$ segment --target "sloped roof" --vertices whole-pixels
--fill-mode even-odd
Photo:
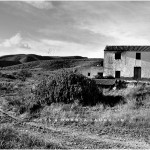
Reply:
[[[93,79],[96,83],[98,85],[114,85],[116,81],[115,79]]]
[[[145,51],[150,52],[150,46],[106,46],[104,51]]]

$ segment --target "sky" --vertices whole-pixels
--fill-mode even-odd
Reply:
[[[48,1],[42,0],[40,1],[0,1],[0,56],[4,55],[17,54],[33,54],[53,56],[83,56],[91,58],[103,58],[104,54],[104,50],[106,45],[150,45],[150,1],[145,2],[139,1],[69,1]]]

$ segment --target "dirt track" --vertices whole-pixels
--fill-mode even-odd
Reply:
[[[41,131],[45,133],[45,137],[46,136],[52,135],[54,141],[54,139],[60,143],[71,146],[71,148],[133,148],[138,149],[136,148],[145,149],[150,148],[150,145],[143,141],[139,140],[133,140],[126,138],[109,136],[104,135],[100,136],[83,132],[82,132],[71,130],[67,128],[60,128],[48,127],[44,127],[46,128]],[[38,125],[34,123],[28,123],[32,126],[36,126],[39,128],[41,127],[42,129],[42,125]]]
[[[70,128],[57,128],[50,126],[42,126],[44,125],[39,123],[33,122],[24,122],[18,118],[14,117],[6,112],[0,109],[0,112],[4,114],[18,122],[17,124],[14,124],[14,127],[20,132],[27,133],[45,141],[47,143],[52,143],[60,147],[61,148],[69,149],[82,148],[89,148],[93,149],[98,148],[127,148],[140,149],[149,149],[150,147],[150,145],[143,140],[139,139],[140,140],[134,139],[130,139],[127,137],[119,137],[104,135],[98,135],[85,132],[78,131],[69,129]]]

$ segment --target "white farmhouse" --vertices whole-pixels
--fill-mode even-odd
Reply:
[[[104,69],[103,76],[112,76],[116,78],[126,78],[135,79],[139,79],[143,78],[146,79],[150,78],[150,46],[106,46],[105,50],[104,51]]]

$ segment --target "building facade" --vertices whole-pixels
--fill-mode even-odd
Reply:
[[[85,76],[89,78],[95,78],[97,75],[102,76],[103,76],[103,67],[101,66],[86,66],[84,67],[78,68],[77,71]]]
[[[112,76],[116,78],[129,78],[133,79],[150,78],[150,46],[106,46],[105,50],[104,51],[104,71],[103,76]]]

